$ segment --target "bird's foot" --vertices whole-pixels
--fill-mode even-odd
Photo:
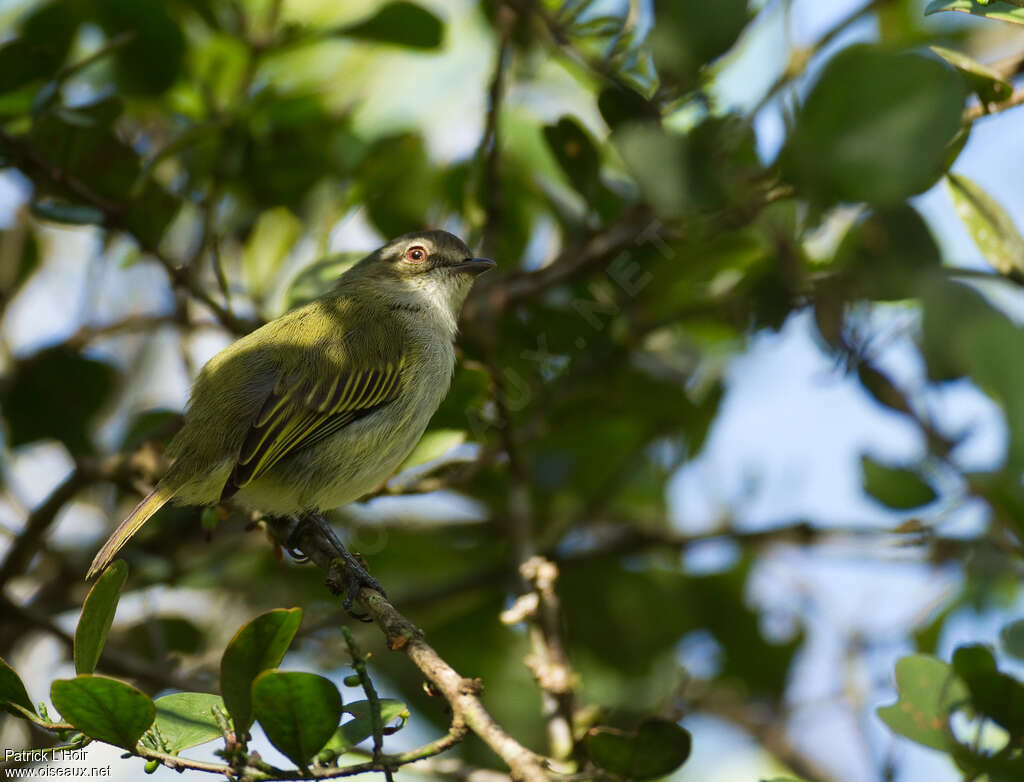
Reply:
[[[303,515],[289,537],[288,544],[296,543],[299,539],[297,532],[305,524],[312,525],[322,537],[329,540],[337,555],[332,563],[328,578],[328,587],[336,594],[345,593],[343,607],[349,615],[361,621],[371,622],[369,615],[357,613],[353,608],[353,604],[363,588],[368,588],[385,595],[384,589],[377,580],[370,575],[364,563],[355,555],[348,551],[326,519],[318,513],[309,513]],[[308,558],[299,551],[301,557]]]

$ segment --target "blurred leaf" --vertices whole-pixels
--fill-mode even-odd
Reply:
[[[4,659],[0,657],[0,705],[15,704],[34,714],[35,709],[19,676]],[[19,712],[9,708],[3,710],[16,716],[20,716]]]
[[[252,699],[254,712],[271,743],[299,767],[304,769],[311,758],[321,751],[334,733],[342,714],[342,697],[330,679],[311,673],[268,670],[259,675],[252,685]]]
[[[285,299],[285,309],[292,309],[307,303],[329,291],[341,274],[363,257],[364,253],[358,252],[348,252],[330,256],[306,267],[290,282]]]
[[[7,92],[30,82],[49,78],[55,75],[67,58],[75,33],[81,20],[74,3],[56,0],[38,6],[22,20],[18,37],[0,44],[0,92]]]
[[[408,133],[380,138],[371,145],[359,170],[360,179],[366,194],[366,207],[375,226],[386,236],[396,236],[409,231],[422,229],[429,224],[428,216],[438,185],[421,136]]]
[[[351,714],[356,717],[337,728],[322,750],[336,757],[342,755],[373,734],[373,726],[369,701],[362,700],[345,705],[343,711]],[[409,718],[409,709],[403,702],[391,699],[380,699],[381,723],[389,734],[401,729]],[[400,720],[400,725],[388,727],[394,720]]]
[[[112,678],[90,674],[84,674],[72,679],[54,681],[51,687],[51,700],[64,719],[91,738],[102,741],[133,751],[140,737],[153,723],[155,716],[154,704],[147,695],[126,683]]]
[[[948,752],[954,741],[948,725],[951,712],[966,701],[968,692],[964,682],[955,675],[949,665],[933,657],[925,655],[913,655],[900,659],[896,664],[895,674],[899,700],[893,705],[878,708],[877,714],[893,731],[926,746]]]
[[[31,203],[32,213],[42,219],[55,222],[75,225],[94,224],[101,225],[104,221],[104,213],[99,209],[93,206],[44,200]]]
[[[959,174],[949,173],[946,180],[955,210],[982,254],[996,270],[1003,274],[1024,273],[1024,240],[1012,219],[1002,206],[971,180]]]
[[[955,673],[963,681],[970,693],[970,703],[975,710],[985,715],[1014,735],[1019,735],[1024,728],[1024,686],[1012,676],[998,671],[992,651],[988,647],[980,645],[969,645],[956,648],[952,663]]]
[[[1000,630],[1000,640],[1003,647],[1007,653],[1020,660],[1024,660],[1024,619],[1020,619],[1006,625]]]
[[[260,215],[245,244],[242,261],[249,289],[255,296],[260,297],[265,294],[270,283],[302,232],[302,223],[284,206],[265,211]]]
[[[1024,9],[1009,2],[1002,2],[998,0],[931,0],[926,7],[925,11],[926,15],[944,11],[959,11],[987,17],[996,20],[1024,24]]]
[[[444,30],[441,20],[436,16],[422,7],[413,3],[400,1],[389,3],[381,8],[370,18],[354,25],[338,29],[336,34],[379,43],[390,44],[416,49],[435,49],[442,43]]]
[[[966,94],[964,83],[951,68],[933,59],[916,54],[893,54],[869,45],[855,45],[841,51],[827,65],[798,114],[796,126],[781,156],[784,174],[825,206],[840,201],[865,201],[875,204],[894,204],[931,186],[941,176],[946,146],[958,130]]]
[[[656,106],[635,91],[612,85],[603,89],[598,98],[598,108],[607,125],[613,130],[625,124],[644,121],[653,122],[660,122],[661,115]]]
[[[913,470],[885,465],[866,455],[861,455],[862,483],[865,492],[884,505],[895,510],[910,510],[933,502],[937,497],[935,490]]]
[[[181,69],[185,52],[185,39],[177,24],[168,13],[165,0],[94,0],[90,5],[91,11],[110,37],[129,32],[134,35],[129,43],[115,52],[116,71],[120,89],[125,92],[151,95],[164,92],[175,82]]]
[[[434,429],[425,433],[413,450],[398,469],[399,472],[427,463],[442,456],[452,449],[466,441],[467,434],[465,430]]]
[[[641,780],[666,776],[683,764],[689,756],[692,742],[689,732],[672,721],[655,719],[642,723],[633,734],[607,727],[593,727],[584,735],[584,744],[591,760],[601,768],[623,778]]]
[[[0,300],[8,300],[14,296],[25,282],[30,278],[39,267],[40,256],[39,251],[39,242],[34,231],[28,225],[16,225],[6,230],[0,230]]]
[[[589,135],[575,118],[564,116],[555,124],[544,126],[544,136],[556,159],[575,189],[582,194],[588,202],[595,196],[600,185],[599,171],[600,161],[597,150]]]
[[[139,656],[157,662],[166,661],[168,654],[196,654],[202,650],[204,637],[202,631],[188,618],[177,616],[147,617],[117,633],[119,646],[130,648]]]
[[[152,409],[140,412],[129,422],[122,438],[120,446],[120,451],[131,451],[150,440],[161,440],[169,438],[181,425],[183,418],[180,411],[165,409]]]
[[[222,699],[214,694],[194,692],[180,692],[157,698],[154,702],[156,712],[155,725],[166,744],[166,750],[172,754],[178,754],[181,750],[200,745],[222,737],[221,731],[213,714],[213,708],[225,708]]]
[[[107,402],[115,387],[116,371],[106,363],[84,358],[63,347],[41,351],[17,364],[9,385],[0,391],[0,404],[7,422],[9,446],[14,447],[27,443],[52,438],[64,442],[72,454],[90,453],[93,449],[90,434],[92,422]]]
[[[74,639],[74,661],[77,674],[88,674],[93,672],[99,660],[114,618],[121,592],[128,575],[128,565],[122,560],[116,560],[104,570],[90,590],[84,602]]]
[[[1010,436],[1007,458],[1007,468],[1024,466],[1024,396],[1019,392],[1024,386],[1024,365],[1018,359],[1024,349],[1024,332],[1006,315],[993,307],[975,290],[965,285],[936,280],[925,288],[923,297],[924,313],[922,332],[922,351],[926,360],[929,378],[940,381],[969,375],[976,385],[1003,407]]]
[[[247,731],[253,720],[252,685],[255,678],[262,672],[280,664],[301,622],[302,610],[296,607],[291,609],[275,609],[258,616],[239,629],[227,647],[221,661],[221,689],[225,704],[232,718],[235,728],[240,734]]]
[[[845,271],[856,288],[847,295],[861,295],[874,300],[899,300],[916,296],[919,291],[922,272],[941,266],[940,250],[927,225],[916,210],[907,203],[886,207],[872,211],[852,225],[837,249],[834,264]]]
[[[1004,100],[1011,96],[1013,86],[995,71],[960,52],[943,47],[932,45],[930,49],[959,70],[964,75],[971,90],[975,92],[983,102],[996,102]]]
[[[731,48],[751,18],[746,0],[721,0],[712,3],[705,0],[655,0],[655,25],[652,34],[655,58],[659,71],[670,73],[684,90],[695,86],[699,71]]]

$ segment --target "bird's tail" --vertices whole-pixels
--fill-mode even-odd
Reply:
[[[135,533],[162,507],[172,498],[175,492],[172,488],[161,483],[137,505],[133,510],[121,523],[96,555],[88,571],[87,579],[91,580],[102,572],[111,562],[120,550]]]

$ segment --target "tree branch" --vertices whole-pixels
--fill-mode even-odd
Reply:
[[[384,633],[390,649],[404,652],[446,699],[452,710],[453,716],[484,741],[507,765],[515,778],[523,782],[548,782],[548,775],[539,757],[516,741],[491,717],[479,698],[483,686],[479,680],[465,678],[453,669],[425,640],[421,631],[399,612],[385,596],[371,589],[363,588],[358,596],[374,621]],[[268,523],[272,533],[280,542],[287,540],[302,551],[328,575],[328,587],[337,594],[343,589],[343,560],[337,547],[313,525],[307,524],[296,527],[288,520],[273,520]]]

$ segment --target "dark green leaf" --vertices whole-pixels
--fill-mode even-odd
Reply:
[[[63,718],[88,736],[133,751],[139,739],[152,723],[155,717],[155,707],[149,697],[129,684],[108,677],[87,674],[71,679],[54,681],[51,687],[51,699]]]
[[[168,11],[164,0],[94,0],[92,11],[110,37],[130,32],[133,37],[127,44],[115,52],[116,73],[122,90],[129,93],[156,94],[164,92],[176,81],[184,60],[185,50],[184,35]]]
[[[918,54],[893,54],[869,45],[856,45],[843,50],[828,63],[799,113],[796,125],[781,157],[784,174],[825,206],[840,201],[866,201],[873,204],[894,204],[930,187],[940,177],[946,158],[946,147],[960,127],[960,118],[966,96],[965,85],[953,69],[940,62]]]
[[[93,672],[99,660],[115,615],[121,591],[128,576],[128,565],[122,560],[115,560],[100,576],[87,595],[76,630],[74,646],[74,659],[77,674],[86,674]]]
[[[19,37],[0,45],[0,92],[7,92],[30,82],[53,77],[65,61],[80,20],[73,3],[56,0],[39,6],[26,17],[22,24]]]
[[[280,664],[301,622],[302,612],[300,608],[276,609],[257,616],[238,631],[225,650],[221,663],[221,688],[225,704],[233,720],[236,730],[241,733],[247,731],[253,720],[252,701],[251,693],[253,680],[262,672]]]
[[[435,49],[442,43],[444,29],[441,20],[436,16],[420,6],[410,2],[393,2],[382,7],[370,18],[362,22],[336,30],[337,34],[358,39],[419,49]]]
[[[106,403],[115,386],[117,372],[107,363],[81,357],[63,346],[38,353],[19,363],[10,385],[0,392],[0,404],[7,422],[10,447],[45,439],[61,440],[73,454],[90,453],[93,448],[91,441],[91,424]]]
[[[703,0],[658,0],[655,4],[655,26],[652,34],[655,58],[660,70],[669,73],[685,88],[695,86],[700,70],[730,49],[737,40],[750,19],[747,0],[720,0],[714,3]]]
[[[0,657],[0,705],[13,704],[20,706],[30,712],[35,713],[35,709],[19,676],[7,663],[4,659]],[[16,711],[8,708],[4,710],[17,716],[20,714]]]
[[[955,675],[949,665],[933,657],[925,655],[913,655],[897,661],[895,672],[898,695],[897,704],[878,708],[877,714],[894,731],[923,745],[948,752],[954,741],[948,725],[950,715],[955,708],[964,704],[969,694],[964,682]]]
[[[921,273],[940,266],[941,260],[939,248],[925,222],[914,208],[905,204],[874,210],[851,226],[836,252],[835,265],[846,272],[846,278],[855,286],[847,295],[859,295],[875,300],[898,300],[913,297],[919,292]]]
[[[926,15],[944,11],[958,11],[986,17],[1000,21],[1024,24],[1024,9],[1012,3],[998,0],[931,0],[926,7],[925,11]]]
[[[1024,730],[1024,685],[1011,676],[998,671],[992,650],[982,644],[958,647],[953,654],[953,669],[966,686],[970,693],[970,703],[975,710],[985,715],[1014,735]]]
[[[213,708],[224,708],[222,699],[217,695],[194,692],[180,692],[157,698],[154,703],[156,711],[155,725],[167,745],[167,751],[174,755],[182,750],[208,742],[221,737],[221,731],[213,714]]]
[[[1000,640],[1005,651],[1020,660],[1024,660],[1024,618],[1013,622],[1003,627],[1000,632]]]
[[[323,676],[301,672],[283,672],[272,670],[259,674],[252,686],[252,701],[255,714],[271,743],[300,767],[304,767],[324,746],[334,733],[342,714],[342,698],[334,684]]]
[[[992,69],[976,61],[963,53],[943,47],[932,45],[931,50],[955,67],[963,74],[972,90],[977,93],[980,99],[985,102],[997,102],[1007,99],[1011,94],[1013,89],[1012,85]]]
[[[591,760],[603,769],[621,777],[637,780],[649,779],[668,775],[684,763],[689,756],[692,742],[689,732],[672,721],[654,719],[641,724],[635,732],[627,733],[610,727],[598,727],[590,729],[584,737],[584,743]]]
[[[866,455],[861,455],[862,483],[865,492],[889,508],[906,511],[928,504],[938,498],[933,488],[915,472],[910,469],[885,465]]]
[[[599,174],[600,162],[597,150],[589,135],[575,118],[564,116],[556,124],[545,126],[543,132],[549,147],[571,183],[588,201],[595,197],[600,183]]]
[[[141,657],[158,662],[165,660],[170,653],[195,654],[201,651],[203,644],[203,632],[191,620],[177,616],[158,616],[146,618],[125,628],[117,634],[119,646],[128,648]]]
[[[1024,240],[1011,217],[1000,204],[975,183],[961,174],[950,173],[946,180],[955,210],[982,254],[995,269],[1003,274],[1024,273]]]
[[[31,206],[33,214],[42,219],[65,224],[102,224],[104,220],[104,213],[98,208],[87,205],[59,202],[50,200],[34,201]]]

